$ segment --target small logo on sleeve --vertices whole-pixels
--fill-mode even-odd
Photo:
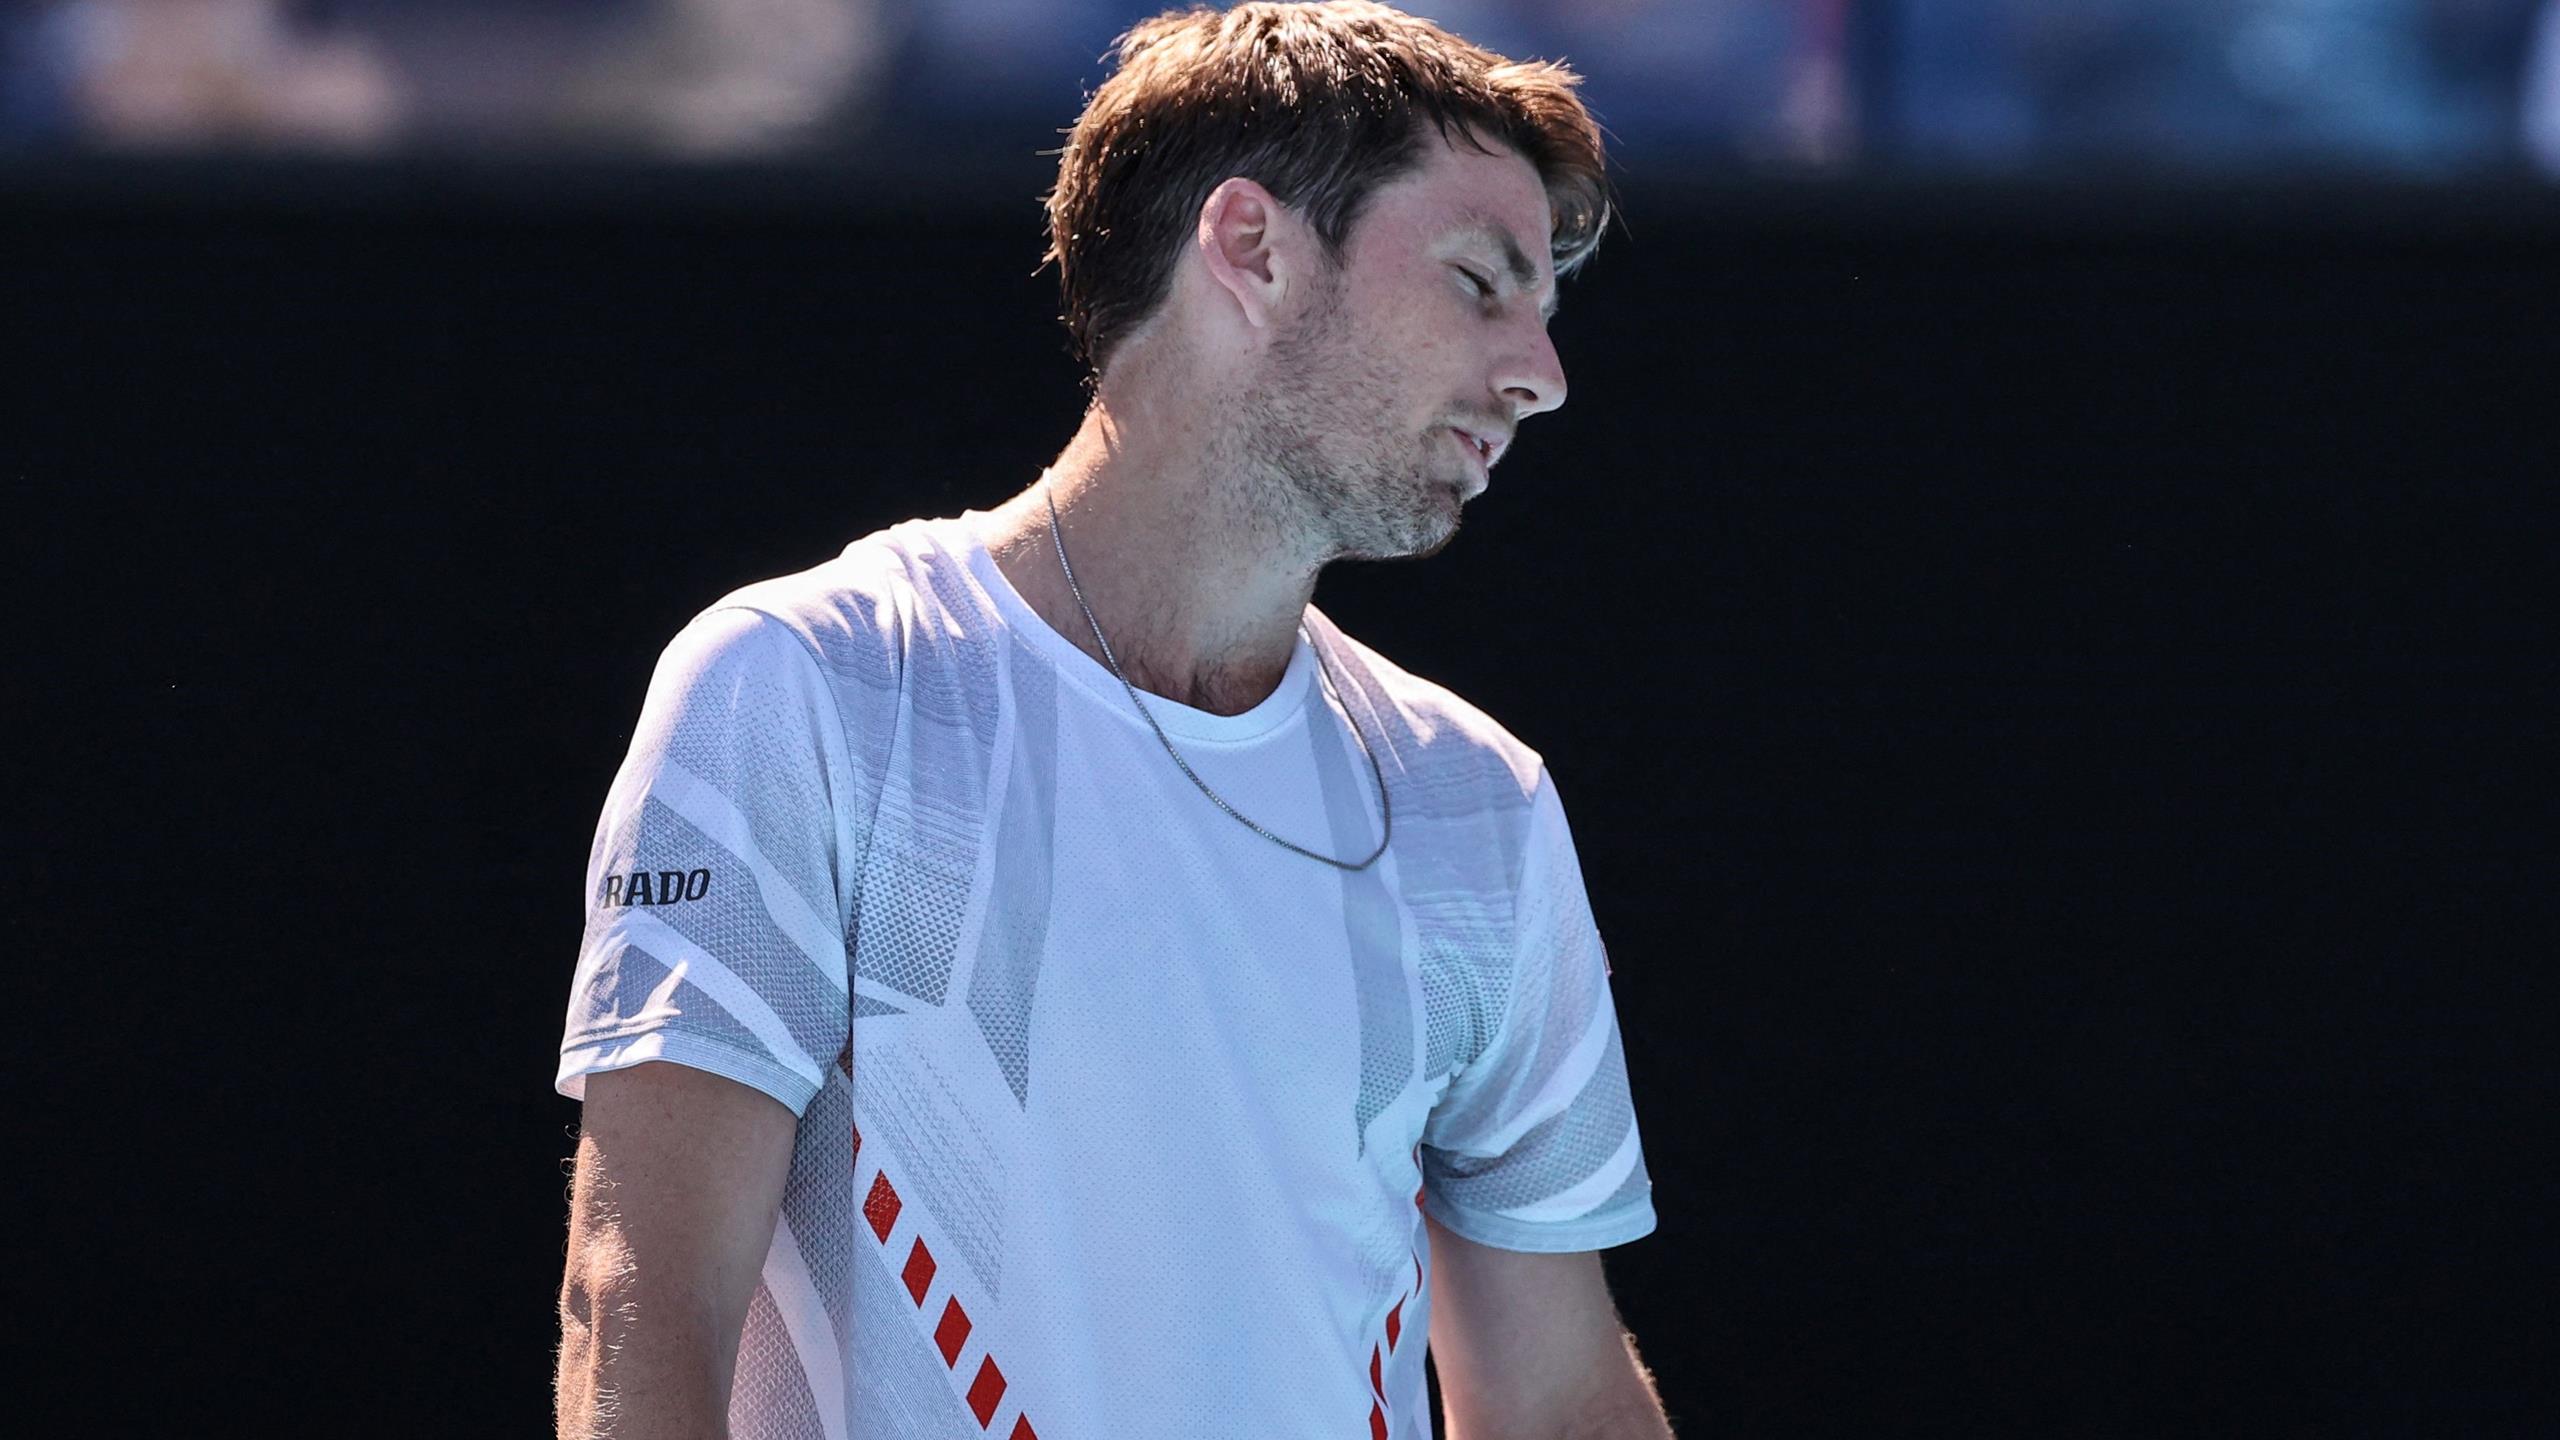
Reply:
[[[699,899],[707,894],[712,874],[706,867],[689,871],[669,870],[652,871],[641,870],[625,875],[608,875],[605,880],[602,904],[607,907],[663,905]]]

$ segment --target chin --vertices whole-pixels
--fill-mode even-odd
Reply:
[[[1456,537],[1460,526],[1454,514],[1446,526],[1437,531],[1435,537],[1426,544],[1410,551],[1407,558],[1419,560],[1431,558],[1446,548]]]
[[[1438,553],[1454,539],[1460,527],[1464,501],[1463,487],[1454,482],[1434,482],[1426,506],[1417,517],[1412,542],[1403,549],[1407,558],[1422,559]]]
[[[1390,493],[1400,498],[1397,504],[1346,507],[1345,519],[1354,522],[1338,535],[1335,559],[1373,561],[1423,558],[1438,552],[1455,536],[1465,495],[1465,481],[1438,473],[1433,467],[1408,470],[1400,481],[1374,480],[1371,494],[1381,499]]]

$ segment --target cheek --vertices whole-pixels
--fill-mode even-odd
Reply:
[[[1417,388],[1433,389],[1432,403],[1444,405],[1452,398],[1464,395],[1469,369],[1482,367],[1481,347],[1445,320],[1440,324],[1415,326],[1402,350],[1410,378]]]

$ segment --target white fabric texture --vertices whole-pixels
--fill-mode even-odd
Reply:
[[[1428,1253],[1421,1207],[1460,1236],[1516,1251],[1593,1250],[1638,1238],[1655,1224],[1606,968],[1561,802],[1540,758],[1479,710],[1344,635],[1314,606],[1276,692],[1236,717],[1144,697],[1191,767],[1248,817],[1309,850],[1356,860],[1378,845],[1380,797],[1345,715],[1356,716],[1394,798],[1393,844],[1368,870],[1349,873],[1285,851],[1218,810],[1176,768],[1115,677],[1029,610],[987,555],[977,512],[890,526],[810,570],[745,587],[703,611],[665,650],[596,832],[556,1088],[579,1098],[586,1075],[654,1060],[704,1068],[774,1095],[801,1117],[777,1235],[742,1336],[730,1425],[738,1438],[1427,1436]]]

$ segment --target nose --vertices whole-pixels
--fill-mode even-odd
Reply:
[[[1563,405],[1568,390],[1561,364],[1543,321],[1533,315],[1526,319],[1525,338],[1496,375],[1496,386],[1520,418],[1551,411]]]

